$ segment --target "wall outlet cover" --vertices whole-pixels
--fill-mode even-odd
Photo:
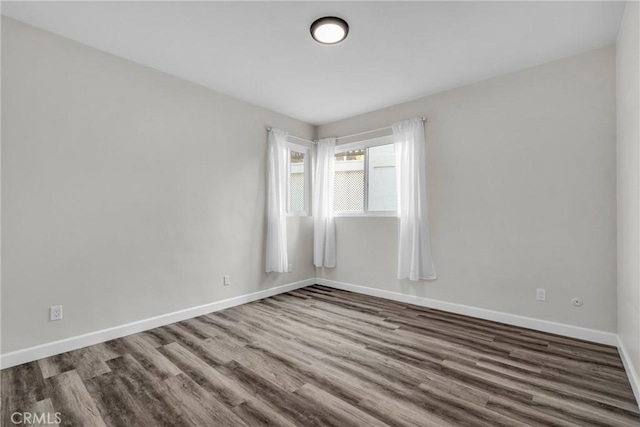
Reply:
[[[63,306],[59,305],[60,306],[51,306],[50,309],[50,321],[62,320],[63,316]]]

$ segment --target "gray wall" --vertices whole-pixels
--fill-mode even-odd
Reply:
[[[2,31],[2,353],[147,318],[312,277],[312,219],[294,216],[288,222],[294,273],[268,276],[264,271],[266,125],[278,126],[300,136],[313,137],[314,127],[286,117],[3,17]],[[64,304],[64,320],[48,322],[48,307]],[[230,274],[232,286],[222,288],[222,275]]]
[[[438,279],[434,281],[409,282],[396,280],[397,226],[395,218],[337,218],[337,267],[317,272],[329,279],[605,331],[616,331],[616,173],[615,48],[607,47],[319,127],[319,136],[344,135],[388,125],[395,121],[416,116],[426,116],[427,154],[430,199],[429,208],[433,250]],[[535,296],[538,287],[547,289],[547,302],[537,302]],[[584,298],[584,307],[576,308],[570,304],[571,297]]]
[[[314,276],[607,331],[616,331],[615,51],[612,46],[319,127],[319,136],[346,134],[379,127],[412,116],[427,116],[430,212],[437,281],[415,283],[396,280],[396,218],[338,218],[338,268],[314,271],[312,264],[312,223],[309,217],[290,217],[288,223],[294,273],[268,276],[264,271],[265,126],[272,125],[311,138],[314,127],[3,17],[2,40],[2,265],[2,353],[179,310]],[[48,306],[64,304],[65,320],[48,322]],[[547,303],[535,302],[536,287],[547,288]],[[575,295],[585,299],[583,308],[573,308],[568,300]],[[222,287],[223,274],[231,274],[232,286]]]
[[[630,357],[636,376],[640,378],[640,276],[639,272],[640,256],[640,163],[639,80],[640,69],[639,62],[639,2],[628,2],[625,10],[617,43],[617,102],[618,124],[617,159],[618,193],[618,327],[619,337]]]

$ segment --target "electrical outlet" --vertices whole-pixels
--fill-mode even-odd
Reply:
[[[542,288],[538,288],[536,294],[536,299],[539,301],[546,301],[546,290]]]
[[[51,306],[50,309],[50,321],[62,320],[63,316],[63,306],[59,305],[60,306]]]
[[[224,275],[223,278],[223,286],[229,286],[230,284],[230,276],[228,275]]]
[[[286,271],[291,272],[293,271],[293,264],[288,264],[288,270]]]
[[[576,297],[571,300],[572,305],[576,307],[581,307],[583,304],[583,300],[580,298]]]

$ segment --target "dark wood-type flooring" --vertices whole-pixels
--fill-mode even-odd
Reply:
[[[385,426],[508,426],[533,425],[566,426],[640,426],[639,412],[616,348],[319,286],[314,286],[19,366],[2,370],[2,426],[12,426],[9,417],[14,411],[59,412],[63,425],[86,426]]]

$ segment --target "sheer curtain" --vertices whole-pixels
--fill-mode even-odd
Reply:
[[[288,270],[286,216],[286,204],[287,196],[286,192],[287,172],[287,132],[277,129],[270,129],[268,136],[267,167],[267,227],[266,250],[266,272],[275,272],[282,273]]]
[[[396,123],[392,126],[394,142],[396,165],[399,227],[398,234],[398,279],[407,279],[416,281],[422,279],[436,279],[436,274],[433,263],[430,242],[427,207],[426,166],[426,145],[423,119],[415,118]]]
[[[324,138],[318,141],[315,158],[315,169],[313,185],[313,205],[312,205],[314,224],[314,265],[317,267],[335,267],[336,263],[335,230],[333,211],[334,173],[334,158],[336,138]]]

